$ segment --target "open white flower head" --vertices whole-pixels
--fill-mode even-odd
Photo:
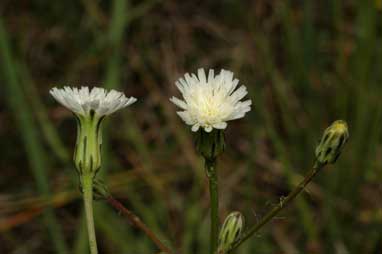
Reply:
[[[90,91],[88,87],[81,87],[80,89],[76,87],[70,87],[66,86],[61,89],[55,87],[50,90],[50,94],[60,103],[67,108],[76,114],[83,116],[89,116],[92,109],[94,111],[96,116],[100,117],[111,114],[120,109],[130,105],[136,101],[137,99],[133,97],[127,97],[121,92],[113,90],[108,91],[102,88],[96,87],[92,88]]]
[[[192,126],[192,131],[196,132],[201,127],[207,132],[211,132],[213,128],[220,129],[225,129],[228,121],[244,117],[246,113],[250,111],[251,107],[251,100],[240,101],[247,95],[247,91],[246,87],[242,85],[237,89],[239,83],[239,79],[233,79],[233,72],[225,70],[221,70],[220,74],[214,76],[214,70],[209,70],[207,79],[204,69],[198,69],[198,76],[187,73],[175,83],[182,94],[183,100],[173,97],[169,100],[183,110],[177,112],[185,123]]]

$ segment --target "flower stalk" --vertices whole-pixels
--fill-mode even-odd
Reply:
[[[224,152],[225,146],[225,139],[223,130],[217,130],[215,129],[210,132],[206,132],[205,130],[199,130],[195,135],[195,144],[197,152],[204,158],[205,167],[206,175],[208,179],[210,200],[210,221],[211,225],[210,230],[210,253],[215,254],[218,247],[219,221],[218,210],[219,206],[218,187],[218,180],[216,166],[217,157]]]
[[[216,159],[210,160],[205,159],[205,168],[207,176],[209,182],[210,204],[210,210],[211,208],[210,217],[211,222],[210,243],[210,253],[213,254],[216,252],[218,245],[219,222],[218,210],[219,206],[218,191],[218,182],[216,170]]]
[[[90,251],[91,254],[98,254],[97,244],[95,230],[94,222],[93,209],[93,179],[92,175],[88,174],[84,175],[81,176],[81,177],[83,196],[85,211],[87,226],[89,243]]]
[[[303,180],[287,197],[283,199],[272,209],[256,224],[253,226],[231,247],[227,253],[230,253],[236,249],[245,241],[257,232],[266,224],[271,220],[284,208],[289,204],[304,190],[306,186],[314,177],[324,166],[324,165],[316,162],[312,168],[307,174]]]

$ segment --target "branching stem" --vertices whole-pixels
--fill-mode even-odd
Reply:
[[[155,234],[155,233],[148,228],[148,226],[143,223],[138,216],[128,209],[121,203],[110,195],[106,198],[106,200],[110,205],[123,214],[127,217],[132,224],[144,232],[155,244],[160,250],[167,254],[173,254],[173,252],[167,246],[163,244]]]
[[[313,167],[307,174],[303,180],[288,196],[281,201],[262,218],[258,223],[254,225],[243,235],[241,239],[234,244],[228,252],[229,253],[236,249],[245,241],[261,229],[265,224],[271,220],[285,207],[292,201],[294,200],[297,195],[301,193],[301,192],[306,186],[313,178],[323,167],[323,165],[316,162]]]

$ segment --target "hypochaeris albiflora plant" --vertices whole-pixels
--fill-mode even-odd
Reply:
[[[349,137],[348,128],[346,122],[340,120],[335,122],[326,129],[315,151],[316,160],[301,183],[286,197],[261,218],[256,224],[245,229],[244,217],[240,212],[236,211],[230,213],[225,219],[223,224],[220,224],[217,162],[218,156],[224,152],[225,146],[224,131],[227,127],[229,121],[242,118],[251,110],[252,100],[243,100],[247,94],[246,86],[239,85],[239,80],[234,78],[233,72],[225,70],[216,75],[213,70],[209,70],[208,76],[203,69],[199,69],[197,75],[187,73],[175,83],[181,93],[182,99],[175,97],[169,99],[181,109],[177,113],[186,124],[191,126],[191,130],[194,134],[196,149],[203,159],[209,185],[210,199],[210,221],[211,225],[209,254],[227,254],[232,252],[270,221],[288,204],[295,198],[325,165],[335,163]],[[181,253],[181,250],[174,250],[167,246],[131,211],[125,207],[111,195],[105,185],[96,179],[96,174],[101,166],[102,123],[104,118],[118,110],[134,103],[136,99],[132,97],[128,98],[122,93],[113,90],[109,92],[101,88],[94,88],[90,90],[88,87],[76,88],[65,87],[62,89],[54,88],[50,91],[56,100],[73,112],[77,121],[78,130],[77,139],[74,155],[74,162],[80,177],[80,182],[83,195],[87,220],[90,250],[92,254],[98,253],[95,234],[92,206],[93,192],[99,197],[106,201],[130,220],[132,224],[144,232],[156,245],[162,253]]]

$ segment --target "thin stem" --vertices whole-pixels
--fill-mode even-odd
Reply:
[[[168,247],[163,244],[155,234],[155,233],[150,230],[147,225],[144,224],[137,215],[136,215],[128,209],[121,203],[110,195],[106,199],[107,202],[117,210],[126,216],[132,224],[144,232],[156,245],[160,250],[166,253],[171,254],[173,253]]]
[[[218,236],[219,224],[218,209],[219,205],[218,196],[218,183],[216,171],[216,161],[214,160],[211,161],[207,160],[205,162],[205,166],[207,175],[209,182],[210,201],[211,217],[211,223],[210,246],[210,254],[214,254],[216,252],[218,245]]]
[[[245,241],[258,231],[268,222],[273,218],[285,207],[292,201],[294,200],[296,196],[300,193],[313,178],[323,167],[323,165],[316,162],[313,167],[307,174],[303,180],[286,198],[280,200],[279,204],[269,211],[258,223],[253,226],[243,235],[241,239],[234,244],[228,252],[230,253],[241,245]]]
[[[84,202],[86,219],[88,232],[90,251],[91,254],[98,254],[97,244],[96,239],[94,222],[93,209],[93,177],[90,175],[83,175],[82,178],[82,182],[83,198]]]

